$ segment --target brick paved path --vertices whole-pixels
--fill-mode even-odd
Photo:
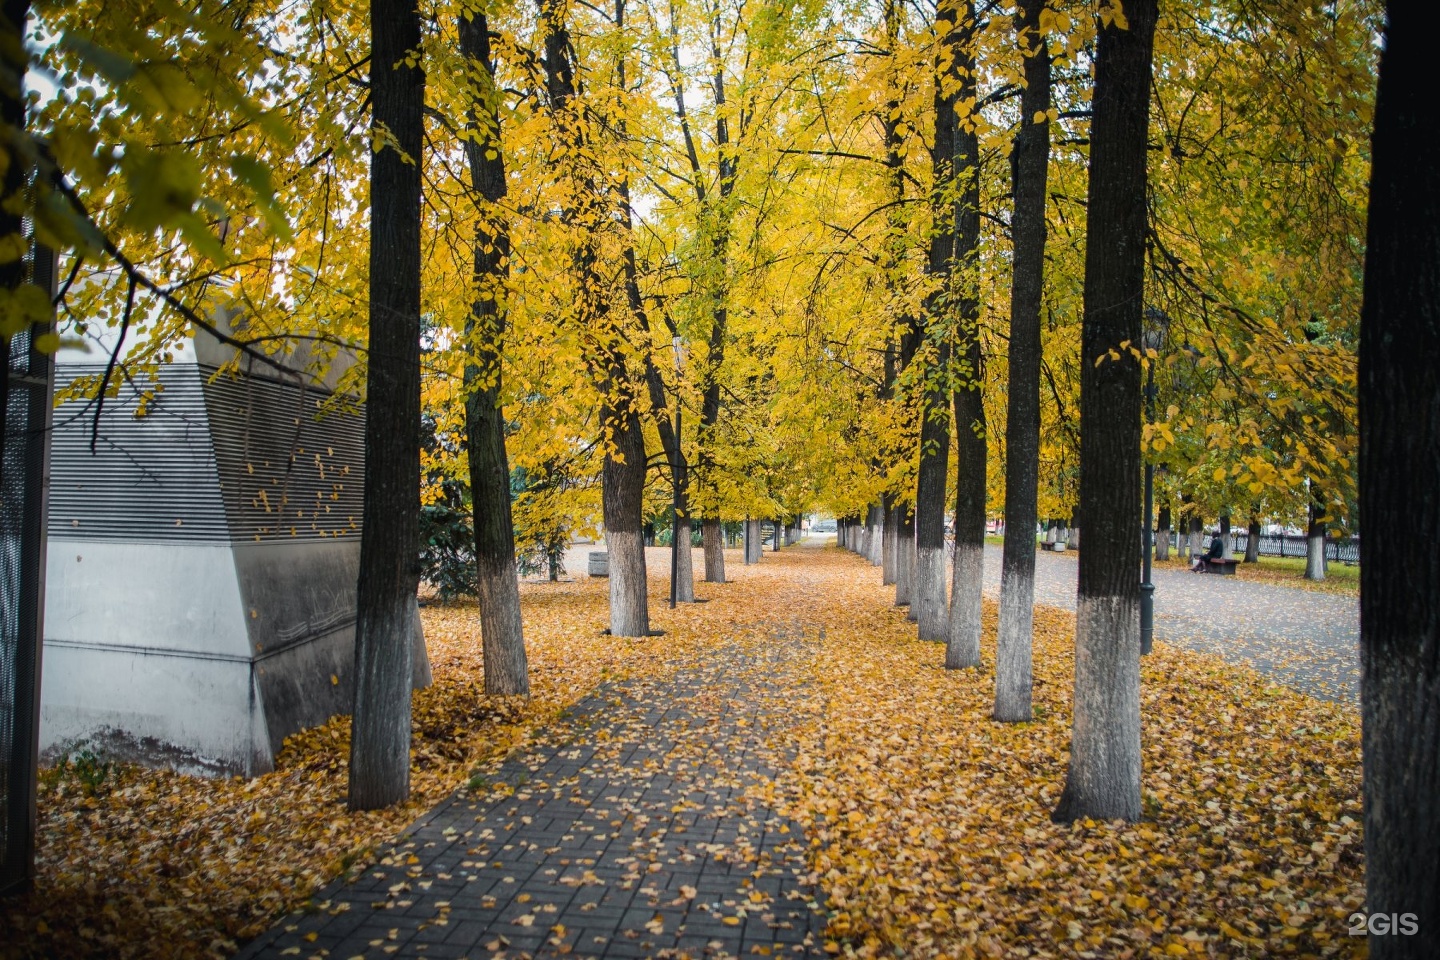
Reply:
[[[804,653],[805,639],[773,632],[761,642],[737,643],[726,655],[678,665],[674,678],[616,684],[583,701],[525,752],[495,767],[473,790],[461,791],[420,819],[385,857],[350,883],[336,882],[316,897],[316,910],[287,917],[241,952],[240,957],[503,957],[691,958],[816,955],[825,922],[805,874],[802,837],[746,789],[766,785],[789,756],[770,742],[785,720],[787,687],[778,676]]]

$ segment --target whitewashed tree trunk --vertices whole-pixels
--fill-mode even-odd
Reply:
[[[946,638],[947,644],[945,668],[950,669],[963,669],[980,666],[983,573],[983,540],[979,543],[965,543],[964,538],[957,535],[953,566],[953,578]]]
[[[1326,579],[1327,567],[1325,555],[1325,536],[1322,532],[1318,534],[1312,533],[1307,536],[1305,578],[1314,581],[1320,581]]]
[[[917,622],[919,639],[943,643],[948,637],[948,615],[946,591],[946,548],[942,546],[916,547],[916,565],[911,587],[912,608]]]
[[[744,523],[744,561],[746,565],[753,565],[760,561],[763,550],[760,521],[747,518]]]
[[[1089,597],[1082,594],[1077,598],[1075,692],[1070,768],[1060,811],[1078,810],[1095,819],[1139,820],[1141,813],[1141,738],[1139,674],[1140,644],[1138,603],[1131,599],[1112,596]]]
[[[434,681],[426,645],[424,630],[417,600],[412,606],[411,620],[412,624],[412,689],[416,690],[428,687]],[[517,611],[516,616],[518,620],[518,588],[517,591]]]
[[[883,509],[876,505],[873,512],[874,524],[869,544],[868,558],[873,566],[881,566],[883,562],[883,541],[885,521]]]
[[[897,537],[896,510],[893,504],[886,509],[886,521],[883,534],[883,562],[882,585],[893,585],[896,580],[898,541]]]
[[[676,603],[689,603],[695,600],[693,571],[692,532],[691,519],[685,515],[680,522],[679,548],[676,557]]]
[[[647,583],[643,534],[640,530],[620,531],[607,530],[605,536],[608,552],[608,574],[611,618],[610,631],[612,635],[623,637],[643,637],[649,635]]]
[[[1034,558],[1032,549],[1028,564],[1003,564],[997,646],[996,681],[994,719],[1004,722],[1024,722],[1032,719],[1033,649]]]

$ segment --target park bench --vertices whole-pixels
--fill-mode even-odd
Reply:
[[[1237,560],[1231,559],[1207,559],[1205,561],[1205,566],[1201,568],[1201,572],[1213,574],[1233,576],[1236,575]]]
[[[1056,541],[1050,542],[1048,541],[1041,544],[1043,549],[1047,551],[1064,552],[1067,548],[1067,541]]]

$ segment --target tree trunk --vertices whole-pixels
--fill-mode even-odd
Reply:
[[[702,540],[705,569],[705,581],[711,583],[725,583],[725,558],[721,522],[716,519],[707,519],[702,521]]]
[[[494,696],[530,693],[515,560],[509,470],[500,400],[502,390],[501,349],[505,328],[503,297],[508,283],[510,243],[508,228],[497,206],[506,195],[505,168],[494,96],[495,82],[487,18],[483,13],[459,17],[460,50],[479,79],[468,125],[476,137],[464,141],[472,188],[482,201],[483,214],[477,223],[473,267],[477,295],[467,322],[467,360],[465,368],[467,441],[480,606],[485,692]]]
[[[885,514],[885,522],[882,538],[882,585],[894,585],[896,577],[897,551],[898,547],[895,499],[893,494],[886,492],[882,497],[882,508]]]
[[[953,397],[957,463],[953,589],[946,627],[946,669],[961,669],[980,665],[981,611],[984,533],[986,514],[986,441],[979,332],[979,143],[972,111],[976,100],[975,4],[968,0],[960,7],[959,35],[954,57],[959,73],[958,105],[967,111],[967,119],[958,123],[955,134],[955,168],[959,185],[955,216],[955,273],[951,282],[958,304],[956,351],[957,366]]]
[[[762,552],[760,521],[748,518],[744,521],[744,559],[745,565],[751,565],[760,562]]]
[[[0,39],[5,42],[0,54],[0,66],[5,72],[5,82],[0,85],[0,135],[18,140],[25,135],[26,117],[26,102],[17,78],[24,76],[28,68],[28,56],[24,44],[28,29],[29,0],[6,0],[0,10]],[[21,213],[27,208],[26,187],[32,166],[24,160],[24,151],[4,149],[6,161],[0,183],[0,239],[16,238],[19,246],[28,245]],[[4,463],[4,453],[7,441],[11,361],[10,337],[0,333],[0,464]],[[25,268],[23,258],[6,256],[0,263],[0,296],[11,295],[25,283]]]
[[[1171,510],[1168,502],[1161,506],[1159,511],[1158,528],[1156,536],[1156,547],[1155,560],[1160,561],[1168,561],[1170,549],[1171,531]]]
[[[896,532],[897,550],[895,596],[895,605],[909,608],[912,602],[912,589],[915,560],[914,539],[914,523],[913,514],[906,503],[900,502],[896,508]],[[907,620],[913,618],[907,610]]]
[[[421,44],[420,20],[415,0],[375,0],[371,8],[372,53],[370,66],[371,122],[379,149],[371,153],[369,282],[370,286],[363,524],[357,594],[354,703],[347,802],[352,811],[382,808],[408,799],[413,667],[413,607],[419,580],[418,541],[420,470],[420,250],[422,135],[425,77],[420,68],[405,61]],[[378,139],[382,129],[391,143]]]
[[[1259,519],[1251,517],[1247,530],[1247,543],[1244,558],[1244,563],[1258,563],[1261,534],[1261,525]]]
[[[411,627],[412,690],[424,689],[433,683],[433,675],[426,645],[423,623],[420,613],[417,595],[411,602],[409,616]]]
[[[643,505],[646,457],[636,386],[631,379],[624,353],[625,339],[616,326],[600,270],[599,229],[613,218],[613,210],[600,180],[601,172],[585,164],[593,162],[589,141],[587,112],[576,105],[577,92],[573,45],[564,19],[565,7],[556,0],[545,0],[540,9],[544,48],[543,65],[549,107],[559,134],[573,146],[566,163],[572,165],[576,184],[564,211],[565,221],[584,229],[583,240],[573,256],[577,287],[579,322],[602,346],[585,359],[601,388],[600,424],[606,451],[602,469],[602,508],[609,564],[610,632],[616,636],[649,636]]]
[[[695,601],[693,570],[693,552],[692,548],[693,536],[692,522],[683,504],[678,524],[679,532],[676,559],[676,603],[691,603]]]
[[[910,590],[911,607],[921,640],[943,641],[947,635],[945,513],[950,431],[949,386],[948,372],[956,292],[957,238],[970,198],[967,188],[973,178],[973,157],[961,153],[956,107],[959,100],[972,106],[974,76],[965,72],[973,63],[972,22],[958,23],[960,0],[940,0],[936,10],[936,33],[942,43],[935,56],[934,113],[934,143],[932,151],[932,222],[927,269],[934,285],[912,335],[919,352],[909,361],[920,363],[918,388],[920,395],[919,453],[915,498],[916,562]],[[964,183],[957,198],[956,181]]]
[[[1314,581],[1322,581],[1326,578],[1327,567],[1325,550],[1327,527],[1326,511],[1312,482],[1310,494],[1311,498],[1308,505],[1308,516],[1305,578]]]
[[[1141,815],[1140,647],[1137,532],[1141,518],[1141,370],[1126,350],[1141,340],[1144,293],[1148,126],[1152,47],[1157,13],[1156,0],[1130,0],[1124,5],[1128,30],[1113,22],[1100,28],[1095,65],[1081,361],[1081,446],[1080,507],[1086,521],[1087,547],[1079,556],[1071,757],[1065,788],[1054,816],[1062,822],[1082,818],[1138,820]]]
[[[1222,558],[1228,560],[1233,559],[1233,548],[1231,540],[1231,520],[1228,513],[1221,513],[1219,520],[1219,535],[1222,541]]]
[[[868,559],[873,566],[881,566],[883,562],[883,537],[885,521],[883,509],[879,504],[871,506],[872,527],[870,535],[867,541],[868,553]]]
[[[1429,78],[1433,71],[1423,5],[1391,2],[1379,74],[1359,357],[1361,567],[1361,646],[1367,908],[1370,914],[1414,913],[1422,926],[1417,936],[1370,936],[1371,960],[1419,960],[1434,954],[1435,924],[1440,918],[1440,709],[1440,555],[1429,541],[1440,525],[1440,281],[1440,165],[1432,146],[1440,136]]]
[[[1190,522],[1188,553],[1189,557],[1192,561],[1204,554],[1204,525],[1202,519],[1197,515],[1191,515]]]
[[[607,454],[602,469],[602,501],[609,569],[610,631],[613,636],[642,637],[651,635],[648,614],[648,587],[642,521],[646,455],[639,417],[622,387],[613,384],[607,391],[607,400],[601,407],[602,426],[610,434],[615,450]],[[618,401],[622,406],[611,405]]]
[[[949,615],[946,660],[946,669],[960,669],[980,666],[980,658],[985,508],[985,464],[986,452],[984,410],[977,382],[973,389],[957,389],[954,400],[957,429],[957,496],[955,514],[955,544],[952,594]],[[978,339],[970,348],[971,356],[978,362]]]
[[[1050,143],[1048,122],[1034,122],[1034,118],[1050,109],[1050,57],[1037,23],[1044,0],[1018,0],[1017,43],[1023,53],[1025,85],[1021,98],[1021,124],[1012,149],[1013,211],[1012,215],[1013,257],[1009,341],[1005,523],[997,646],[994,718],[1008,723],[1032,720],[1032,643],[1040,413],[1041,315],[1046,234],[1046,197]]]

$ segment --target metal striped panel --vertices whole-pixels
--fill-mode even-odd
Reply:
[[[94,400],[71,400],[58,405],[54,417],[49,535],[53,540],[229,540],[229,529],[220,495],[215,457],[210,439],[200,370],[190,364],[160,368],[157,384],[141,379],[121,381],[118,395],[107,399],[102,407]],[[102,377],[104,365],[63,366],[57,373],[57,388],[69,387],[78,377]]]
[[[258,376],[234,377],[223,375],[206,384],[206,398],[221,487],[232,538],[237,541],[277,540],[346,539],[359,537],[363,503],[364,417],[355,405],[317,388],[278,382]]]
[[[253,376],[231,376],[196,364],[161,367],[157,381],[122,381],[119,396],[106,400],[97,429],[95,401],[70,400],[55,412],[49,535],[54,539],[243,541],[344,539],[359,537],[362,499],[364,413],[345,409],[325,391]],[[82,376],[99,378],[103,364],[65,366],[65,385]]]

